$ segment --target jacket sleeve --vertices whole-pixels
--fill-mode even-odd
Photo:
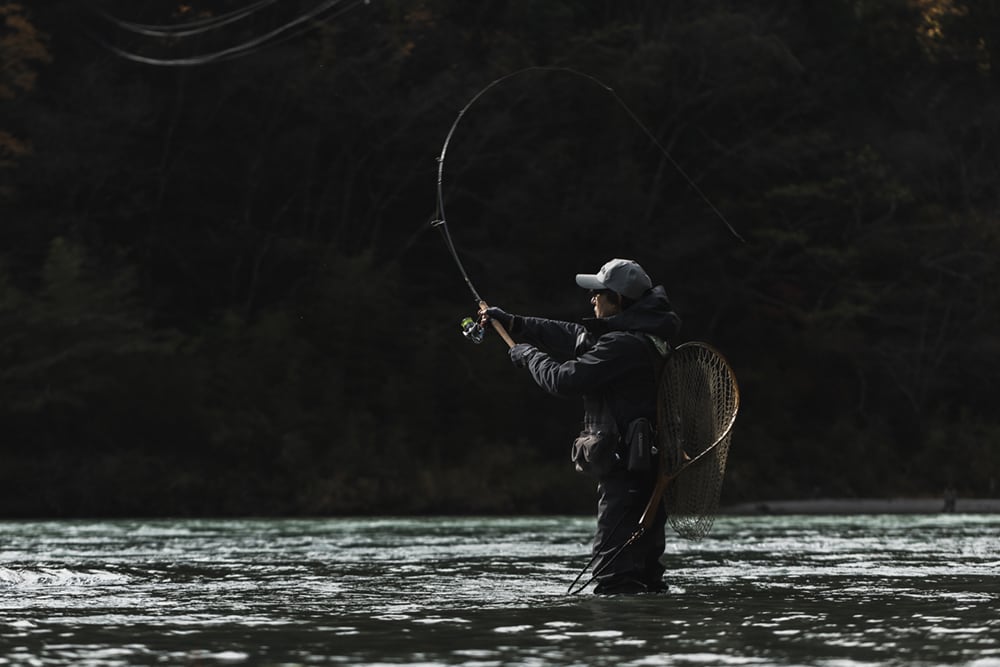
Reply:
[[[626,334],[617,333],[601,336],[594,346],[576,358],[562,363],[543,351],[533,354],[528,362],[528,368],[535,382],[547,392],[561,396],[579,396],[598,392],[602,387],[631,372],[637,367],[648,363],[648,354],[643,347],[644,343],[636,337]]]
[[[579,336],[586,333],[586,329],[581,325],[563,321],[521,316],[515,316],[511,334],[517,336],[547,354],[558,359],[569,359],[575,356],[575,351]]]

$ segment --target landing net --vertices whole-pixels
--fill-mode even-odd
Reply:
[[[669,523],[681,538],[699,540],[709,532],[717,510],[727,461],[732,429],[739,406],[739,391],[733,371],[719,352],[706,343],[692,342],[678,346],[667,359],[659,391],[658,436],[665,476],[674,478],[667,487],[663,500]]]

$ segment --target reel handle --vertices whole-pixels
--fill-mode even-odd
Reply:
[[[495,331],[498,333],[508,346],[508,348],[514,348],[515,343],[504,327],[497,321],[491,318],[490,322]],[[481,312],[488,308],[488,304],[484,301],[480,301],[479,304]]]

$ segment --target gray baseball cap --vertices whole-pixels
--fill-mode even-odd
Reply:
[[[576,282],[580,287],[593,290],[610,289],[630,299],[637,300],[652,286],[651,279],[638,263],[631,260],[615,258],[604,264],[596,274],[576,274]]]

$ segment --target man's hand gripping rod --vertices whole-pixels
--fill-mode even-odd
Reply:
[[[514,348],[515,343],[502,324],[490,317],[490,322],[493,328],[501,337],[505,341],[509,348]],[[481,300],[479,303],[480,309],[480,315],[482,315],[489,306],[486,302]]]

